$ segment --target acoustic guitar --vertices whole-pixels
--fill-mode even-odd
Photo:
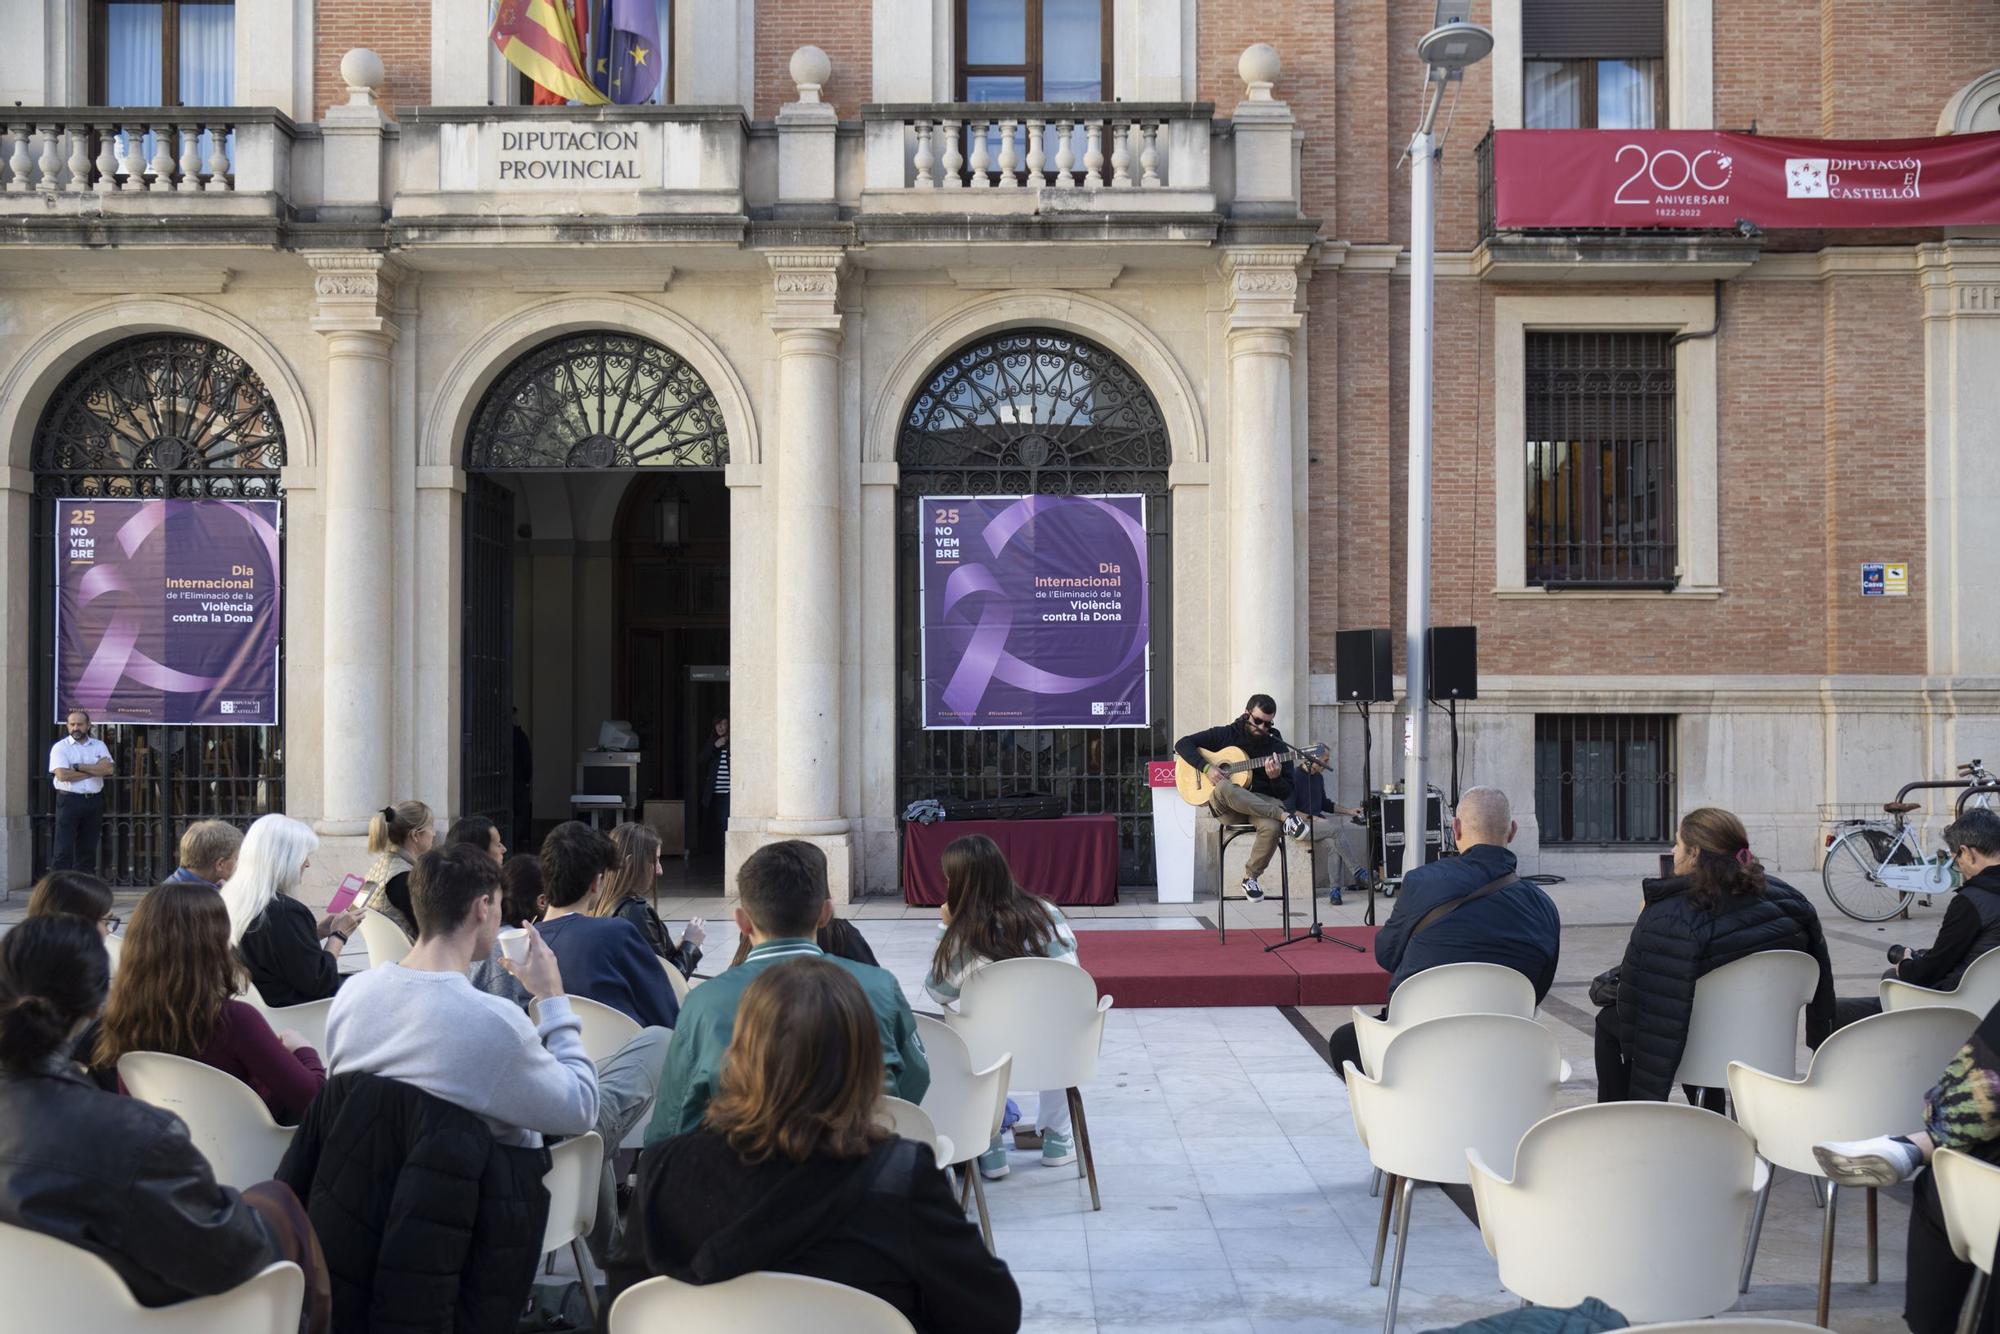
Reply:
[[[1234,785],[1248,787],[1255,772],[1263,768],[1266,757],[1249,758],[1240,747],[1229,747],[1216,751],[1197,748],[1205,767],[1198,769],[1179,756],[1175,757],[1176,786],[1182,798],[1191,805],[1202,806],[1207,804],[1216,786],[1206,771],[1206,766],[1216,766]],[[1330,758],[1330,749],[1325,743],[1303,748],[1291,748],[1290,759],[1325,766]],[[1279,754],[1281,762],[1288,757]]]

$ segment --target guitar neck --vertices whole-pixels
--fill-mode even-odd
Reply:
[[[1230,775],[1255,770],[1261,770],[1270,756],[1264,756],[1236,762],[1221,766],[1222,772]],[[1290,762],[1291,755],[1288,749],[1271,753],[1282,763]]]

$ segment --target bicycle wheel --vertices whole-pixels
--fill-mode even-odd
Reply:
[[[1875,873],[1893,847],[1897,864],[1911,860],[1907,848],[1897,843],[1891,834],[1881,829],[1857,828],[1840,835],[1827,850],[1822,867],[1822,877],[1829,899],[1842,913],[1862,922],[1888,921],[1902,911],[1915,896],[1889,887]]]

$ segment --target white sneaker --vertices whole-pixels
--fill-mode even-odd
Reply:
[[[1245,899],[1254,902],[1262,901],[1265,896],[1265,892],[1254,877],[1245,877],[1241,884],[1242,894]]]
[[[1889,1136],[1880,1136],[1869,1139],[1843,1142],[1824,1142],[1813,1145],[1814,1156],[1830,1179],[1839,1185],[1883,1188],[1896,1185],[1914,1175],[1922,1165],[1922,1155],[1915,1145]]]
[[[1285,836],[1295,840],[1307,835],[1310,825],[1306,817],[1301,813],[1294,812],[1287,817],[1283,831]]]

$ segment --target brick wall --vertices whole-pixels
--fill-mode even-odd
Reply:
[[[347,99],[346,85],[339,72],[340,61],[348,50],[362,46],[373,50],[382,58],[388,80],[378,99],[391,117],[397,108],[424,105],[430,101],[431,63],[431,6],[428,0],[340,0],[316,6],[314,40],[314,104],[318,114]]]
[[[1200,3],[1197,12],[1197,100],[1213,101],[1217,117],[1229,117],[1247,90],[1236,70],[1243,51],[1253,43],[1267,42],[1279,52],[1282,70],[1273,95],[1289,103],[1303,135],[1304,212],[1322,218],[1330,214],[1335,192],[1337,140],[1335,132],[1336,8],[1322,0],[1272,0],[1266,4],[1238,3]]]
[[[773,117],[784,103],[796,100],[796,87],[788,72],[792,54],[803,45],[816,45],[826,52],[834,66],[831,82],[822,92],[822,99],[834,103],[842,118],[858,118],[860,107],[872,100],[872,7],[863,0],[758,0],[756,15],[756,75],[755,116],[763,118]]]

